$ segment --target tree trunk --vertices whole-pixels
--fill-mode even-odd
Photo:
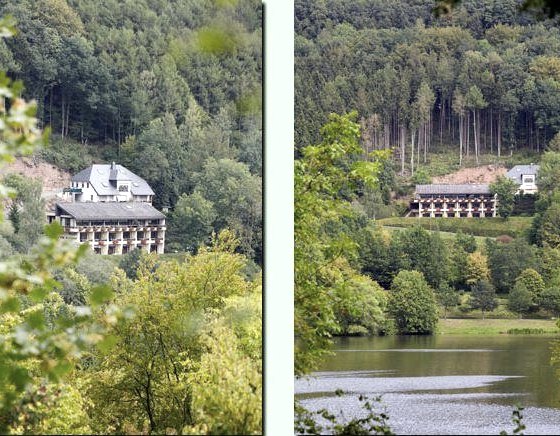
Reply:
[[[473,109],[473,132],[474,138],[475,158],[477,165],[478,163],[478,147],[479,149],[477,130],[477,114],[475,109]]]
[[[62,140],[64,140],[65,126],[65,103],[64,96],[62,97],[61,108],[61,134]]]
[[[414,148],[415,134],[415,130],[413,127],[411,130],[411,153],[410,160],[411,172],[411,176],[415,175],[414,174]]]
[[[460,167],[462,165],[463,147],[464,134],[463,131],[464,119],[463,121],[464,116],[460,114],[459,119],[459,141],[460,145],[459,154],[459,163]]]
[[[406,129],[404,125],[400,125],[400,132],[401,152],[401,176],[405,175],[404,174],[405,162],[405,141]]]
[[[470,113],[471,112],[467,111],[466,124],[465,122],[466,140],[466,157],[469,158],[470,140]]]
[[[443,134],[444,114],[444,108],[443,101],[440,97],[440,121],[439,125],[440,129],[440,147],[442,146],[443,140]]]
[[[70,106],[71,106],[70,102],[67,103],[66,112],[66,120],[65,127],[66,131],[65,136],[68,136],[69,124],[69,120]]]
[[[497,149],[498,157],[501,157],[501,149],[502,135],[501,130],[502,132],[501,125],[501,110],[498,115],[497,134]]]
[[[490,109],[490,149],[491,155],[493,152],[493,116],[492,109]]]

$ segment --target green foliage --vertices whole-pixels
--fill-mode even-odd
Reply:
[[[379,226],[365,228],[361,233],[359,241],[359,250],[358,261],[361,272],[367,275],[380,284],[383,288],[388,289],[400,265],[399,258],[399,248],[396,243],[391,237],[391,235]]]
[[[507,293],[513,288],[515,280],[521,273],[525,269],[530,268],[537,269],[537,264],[536,249],[521,238],[519,238],[510,243],[500,243],[489,240],[486,243],[486,250],[488,258],[488,265],[490,269],[492,282],[498,292]]]
[[[422,169],[418,169],[411,178],[411,182],[414,184],[430,184],[431,182],[431,178],[428,173],[424,170]]]
[[[261,100],[262,62],[262,4],[254,0],[221,3],[208,1],[141,2],[135,9],[128,3],[110,1],[99,8],[95,0],[66,1],[62,0],[8,0],[0,6],[0,14],[12,13],[18,23],[18,34],[6,44],[0,41],[0,63],[10,68],[9,75],[25,79],[26,88],[18,87],[15,94],[36,100],[38,125],[51,125],[54,133],[52,145],[38,152],[37,157],[75,174],[92,163],[115,161],[124,165],[148,181],[155,191],[154,204],[157,209],[167,205],[172,211],[181,195],[192,195],[196,184],[195,176],[204,173],[208,159],[229,160],[246,168],[252,177],[246,187],[247,198],[235,197],[232,201],[239,201],[239,210],[219,209],[213,223],[214,232],[229,226],[239,233],[243,251],[262,264],[262,229],[260,190],[254,192],[254,185],[261,185],[262,159],[262,104]],[[220,41],[227,45],[227,49],[217,50]],[[175,249],[184,250],[181,241],[175,243]],[[169,220],[171,234],[174,223]]]
[[[513,435],[520,434],[524,434],[522,433],[526,428],[525,424],[523,424],[523,417],[522,412],[524,408],[518,405],[516,405],[514,410],[512,413],[512,420],[515,427],[512,432]],[[507,435],[507,432],[501,430],[500,435]]]
[[[95,406],[88,408],[96,432],[140,432],[146,424],[151,432],[173,430],[180,433],[186,426],[189,431],[261,433],[261,390],[260,283],[249,283],[243,278],[244,257],[234,253],[237,243],[230,232],[224,232],[214,239],[212,249],[203,248],[185,263],[167,262],[156,264],[154,256],[143,257],[137,271],[137,280],[126,283],[126,291],[118,289],[119,301],[135,307],[135,318],[111,328],[114,344],[109,353],[100,351],[93,366],[83,375],[87,394]],[[99,288],[91,294],[105,295],[107,289]],[[230,373],[223,373],[225,366]]]
[[[542,277],[537,271],[532,268],[524,269],[516,279],[515,283],[524,286],[529,293],[530,293],[532,298],[535,303],[539,301],[543,292],[545,288],[545,284]]]
[[[70,384],[48,384],[42,385],[31,392],[27,392],[15,407],[13,414],[16,418],[10,429],[10,433],[17,434],[90,434],[89,418],[84,410],[86,401],[82,396],[78,389]]]
[[[194,193],[199,195],[193,198],[197,202],[199,218],[206,221],[198,225],[203,227],[208,224],[208,220],[212,217],[212,207],[216,213],[216,217],[213,223],[214,229],[217,232],[227,227],[235,231],[238,235],[243,252],[251,256],[256,253],[256,258],[260,260],[262,239],[262,183],[261,178],[250,174],[248,167],[244,164],[227,159],[215,160],[210,158],[206,163],[202,172],[197,175]],[[195,237],[200,235],[194,233]],[[205,203],[202,199],[208,200]],[[197,229],[193,229],[195,233]]]
[[[92,322],[90,309],[86,307],[78,312],[58,312],[57,318],[53,317],[61,302],[53,292],[58,285],[50,273],[50,268],[61,268],[76,261],[83,253],[83,248],[77,251],[59,239],[63,229],[55,223],[45,228],[44,233],[27,256],[3,261],[0,276],[0,301],[2,324],[0,331],[0,432],[4,433],[22,424],[22,431],[39,432],[47,428],[63,433],[73,428],[78,432],[87,431],[87,424],[79,407],[79,399],[72,396],[72,392],[58,399],[61,410],[52,414],[52,402],[44,407],[25,406],[25,393],[37,390],[41,380],[47,379],[53,383],[59,382],[72,368],[80,354],[103,338],[104,326],[117,322],[118,311],[114,306],[98,310],[98,322]],[[13,83],[2,73],[0,80],[4,102],[0,111],[0,157],[3,162],[11,161],[16,153],[29,153],[46,139],[37,127],[37,121],[34,117],[36,107],[17,97],[21,91],[21,84]],[[32,194],[34,188],[20,179],[11,178],[19,191],[20,198],[37,198]],[[1,21],[0,26],[4,35],[9,31],[7,21]],[[0,195],[5,199],[7,190],[3,187]],[[14,413],[15,407],[21,407],[21,414]],[[25,221],[22,216],[17,225],[23,226]],[[44,220],[41,213],[39,223]],[[112,313],[109,317],[105,309]]]
[[[232,299],[226,305],[224,317],[217,320],[212,327],[206,340],[207,352],[202,356],[199,370],[191,376],[194,420],[198,424],[183,428],[183,434],[262,434],[262,335],[261,295],[254,291],[251,295]]]
[[[356,251],[356,244],[344,232],[330,232],[328,228],[340,228],[344,217],[353,217],[354,211],[349,200],[355,197],[359,184],[375,185],[382,163],[388,156],[388,152],[375,152],[370,156],[371,162],[359,161],[362,151],[359,145],[360,130],[355,113],[341,116],[332,114],[329,122],[320,130],[324,140],[319,145],[309,146],[302,150],[302,157],[295,162],[295,213],[294,220],[295,242],[294,248],[295,270],[295,281],[294,302],[295,310],[294,331],[296,336],[295,353],[295,371],[300,375],[315,367],[327,350],[331,335],[339,331],[331,290],[340,285],[340,272],[337,266],[341,258],[354,258]]]
[[[387,298],[386,293],[379,285],[368,277],[359,274],[340,260],[335,262],[333,273],[339,276],[331,279],[335,286],[333,290],[333,305],[337,323],[339,327],[339,334],[344,335],[353,334],[373,334],[378,332],[383,321]]]
[[[397,1],[388,3],[378,0],[348,4],[344,1],[298,0],[295,4],[295,111],[296,121],[295,142],[298,149],[317,140],[318,126],[325,122],[330,111],[344,112],[357,107],[363,120],[371,120],[364,142],[368,150],[398,145],[406,155],[403,161],[410,162],[409,147],[414,153],[414,165],[420,170],[431,164],[421,157],[423,150],[452,152],[454,168],[479,157],[480,153],[473,153],[473,138],[484,153],[492,157],[493,163],[508,151],[541,149],[560,128],[557,65],[557,30],[551,21],[539,26],[535,16],[519,13],[519,1],[507,0],[497,8],[494,1],[483,2],[446,0],[432,3]],[[431,5],[441,12],[449,10],[451,4],[458,4],[451,16],[434,16]],[[537,0],[524,2],[528,4],[543,3]],[[527,122],[539,127],[529,129]],[[422,120],[432,120],[423,127]]]
[[[430,334],[435,332],[438,320],[436,299],[433,291],[426,282],[422,273],[415,271],[408,271],[404,270],[399,272],[393,281],[389,295],[388,311],[395,319],[399,334]]]
[[[18,174],[10,174],[4,178],[4,184],[15,191],[15,195],[10,206],[9,218],[13,225],[14,231],[7,239],[17,251],[25,253],[36,243],[43,230],[45,202],[41,197],[42,185],[38,180],[31,180]]]
[[[447,318],[447,313],[449,309],[458,306],[460,303],[460,297],[459,293],[445,282],[441,282],[435,293],[436,298],[439,303],[444,309],[444,318]]]
[[[506,332],[507,334],[518,335],[528,335],[541,334],[545,334],[547,333],[544,329],[540,328],[513,328],[515,329],[510,329]]]
[[[560,203],[553,202],[541,216],[538,222],[538,227],[536,230],[536,238],[540,245],[544,245],[553,248],[560,248]]]
[[[73,174],[75,174],[80,171],[89,166],[93,163],[92,153],[87,146],[76,141],[64,140],[57,137],[53,139],[49,146],[42,149],[37,154],[39,157],[61,169],[68,171]]]
[[[546,148],[546,151],[559,152],[560,152],[560,132],[557,132],[554,136],[549,142]]]
[[[532,308],[535,301],[532,294],[524,283],[520,281],[516,281],[515,285],[513,289],[510,293],[508,299],[508,308],[513,311],[519,313],[520,315],[528,313]]]
[[[544,309],[549,311],[556,316],[560,315],[560,286],[556,284],[549,287],[544,290],[542,294],[539,302],[539,306]]]
[[[470,304],[471,309],[481,309],[484,320],[485,312],[494,310],[498,305],[496,298],[496,294],[494,286],[489,282],[485,280],[482,280],[472,285],[471,289],[471,293]]]
[[[537,185],[539,189],[539,193],[543,196],[549,196],[558,188],[560,181],[560,152],[549,151],[544,153],[541,160],[539,171],[537,175]]]
[[[487,261],[487,257],[481,253],[477,251],[478,252],[470,253],[467,257],[465,277],[465,283],[468,285],[472,285],[482,280],[488,281],[490,278],[490,271],[488,267]]]
[[[213,229],[213,224],[217,217],[217,214],[212,203],[203,197],[201,193],[197,191],[190,195],[184,194],[180,196],[170,217],[171,222],[167,238],[168,247],[172,247],[176,246],[182,250],[187,250],[193,252],[200,246],[208,242]]]
[[[515,196],[518,186],[516,182],[510,178],[505,176],[499,176],[490,186],[491,193],[497,195],[498,201],[498,214],[506,220],[511,214],[513,210],[515,201]]]
[[[549,283],[552,278],[556,275],[556,271],[560,269],[560,250],[548,247],[544,247],[539,251],[540,264],[540,268],[539,270],[545,283]]]
[[[454,240],[456,246],[461,248],[467,253],[474,253],[477,249],[477,244],[476,240],[472,234],[465,234],[459,230],[455,236],[455,242]]]
[[[398,255],[401,261],[400,268],[419,271],[423,274],[427,282],[433,287],[438,286],[440,282],[449,280],[449,264],[448,259],[449,253],[446,245],[438,233],[431,233],[419,226],[396,233],[394,237]]]
[[[147,254],[141,250],[138,249],[130,251],[122,256],[119,262],[119,266],[126,274],[129,279],[137,279],[137,273],[142,258]]]

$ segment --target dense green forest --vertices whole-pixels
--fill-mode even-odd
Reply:
[[[408,2],[315,0],[296,1],[295,82],[296,150],[318,141],[318,133],[330,112],[341,113],[358,110],[364,147],[368,150],[395,147],[401,171],[407,166],[425,163],[430,151],[452,150],[459,162],[462,157],[491,153],[499,155],[521,150],[542,151],[560,128],[560,83],[558,50],[560,35],[556,19],[537,20],[535,14],[519,12],[520,0],[496,1],[461,1],[451,13],[437,18],[433,12],[434,2],[419,0]]]
[[[259,262],[261,230],[260,193],[260,44],[253,44],[260,36],[260,4],[245,2],[72,2],[49,0],[34,2],[2,2],[2,13],[12,15],[0,20],[0,41],[4,71],[0,75],[2,102],[0,109],[0,163],[5,166],[19,156],[35,155],[73,171],[94,161],[118,160],[148,179],[162,196],[159,203],[173,206],[171,218],[177,253],[157,255],[135,250],[120,257],[95,255],[84,245],[78,247],[61,237],[64,229],[57,223],[45,226],[45,205],[41,195],[41,183],[17,174],[3,177],[0,192],[0,434],[262,434],[262,288]],[[179,73],[169,52],[175,43],[175,56],[185,55],[184,62],[199,62],[199,78],[186,85],[186,72]],[[130,82],[142,75],[153,78],[152,88]],[[141,121],[131,121],[141,108],[149,114]],[[205,92],[203,80],[214,80]],[[51,144],[46,127],[53,131]]]
[[[51,128],[51,146],[37,153],[40,157],[74,173],[94,162],[119,162],[148,181],[155,191],[154,206],[170,206],[168,251],[191,251],[209,241],[211,233],[229,227],[240,237],[240,249],[260,263],[262,254],[261,208],[262,132],[261,105],[262,46],[261,3],[253,0],[215,2],[208,0],[184,1],[49,0],[9,1],[0,3],[0,15],[14,17],[18,34],[0,44],[0,66],[12,79],[20,79],[26,84],[22,97],[37,100],[39,127]],[[215,186],[229,186],[228,190],[216,191]]]

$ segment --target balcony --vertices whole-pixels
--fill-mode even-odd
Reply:
[[[69,187],[68,188],[64,188],[63,191],[65,193],[77,193],[81,194],[82,193],[82,189],[81,188]]]

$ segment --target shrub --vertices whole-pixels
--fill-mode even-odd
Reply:
[[[530,334],[544,334],[546,333],[544,329],[540,328],[512,328],[514,329],[509,329],[506,334],[519,334],[523,335]]]
[[[514,287],[509,296],[508,304],[508,308],[513,311],[521,315],[529,312],[533,305],[534,300],[532,293],[528,289],[526,285],[520,281],[517,281]]]
[[[415,271],[410,271],[402,270],[395,278],[391,286],[391,290],[388,308],[390,314],[394,317],[398,332],[402,334],[430,334],[434,332],[438,323],[437,304],[433,290],[428,285],[422,273]]]

